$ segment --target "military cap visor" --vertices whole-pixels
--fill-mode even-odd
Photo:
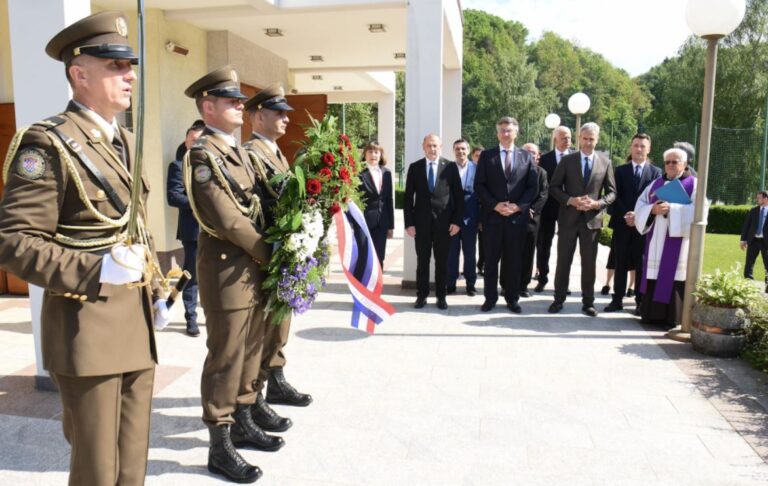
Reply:
[[[287,102],[283,88],[280,83],[276,83],[263,89],[257,93],[245,103],[244,108],[248,111],[257,111],[261,109],[269,109],[279,111],[293,111],[293,109]]]
[[[248,99],[240,90],[239,79],[235,70],[230,66],[226,66],[210,72],[193,83],[184,91],[185,95],[191,98],[199,98],[207,96],[213,96],[227,98]]]
[[[138,57],[128,43],[127,34],[127,21],[121,12],[108,11],[98,13],[84,18],[68,26],[53,37],[46,46],[46,53],[54,59],[67,63],[79,55],[89,55],[102,58],[130,60],[133,64],[138,64]]]

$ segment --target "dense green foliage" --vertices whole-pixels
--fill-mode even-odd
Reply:
[[[702,275],[697,282],[696,289],[693,293],[697,301],[712,306],[740,308],[745,309],[754,301],[761,296],[761,289],[755,286],[754,281],[743,278],[741,268],[738,263],[726,272],[718,268],[712,273]]]
[[[714,205],[709,208],[707,231],[709,233],[732,234],[741,234],[742,226],[749,210],[753,207],[746,205],[738,206]]]
[[[768,372],[768,299],[761,296],[754,300],[750,306],[749,316],[750,318],[750,325],[747,330],[747,344],[745,349],[742,353],[742,357],[746,359],[752,366],[764,372]]]

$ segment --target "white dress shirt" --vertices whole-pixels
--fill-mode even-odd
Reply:
[[[222,139],[231,147],[236,147],[237,145],[235,137],[231,134],[227,134],[227,133],[219,129],[213,127],[209,125],[206,125],[207,128],[213,132],[217,136]]]
[[[506,148],[501,145],[499,145],[501,165],[502,171],[505,171],[505,166],[506,152],[510,152],[511,160],[511,169],[514,170],[514,166],[515,162],[514,157],[515,146],[513,145],[510,146],[509,149]]]
[[[375,186],[378,193],[380,193],[382,188],[383,176],[380,166],[376,165],[368,165],[367,167],[370,173]]]
[[[104,135],[106,140],[112,141],[116,133],[119,133],[118,125],[115,118],[110,122],[106,120],[100,115],[76,100],[72,100],[83,112],[90,119],[100,128]]]

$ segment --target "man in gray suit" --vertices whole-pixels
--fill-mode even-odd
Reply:
[[[603,224],[603,217],[605,210],[616,198],[615,180],[610,160],[605,156],[595,151],[599,136],[599,125],[590,122],[581,127],[579,134],[580,151],[563,157],[557,167],[550,183],[549,195],[561,204],[558,219],[558,255],[555,278],[555,292],[554,301],[549,308],[549,313],[556,313],[562,310],[568,288],[570,271],[577,239],[579,243],[581,261],[582,309],[583,313],[593,317],[598,314],[594,306],[594,288],[598,235]]]

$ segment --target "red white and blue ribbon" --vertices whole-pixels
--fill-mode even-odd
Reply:
[[[334,216],[338,239],[338,248],[345,277],[353,298],[353,308],[351,325],[356,328],[363,328],[369,333],[373,333],[377,324],[381,323],[386,317],[395,313],[395,308],[382,299],[383,278],[381,266],[362,212],[353,202],[349,202],[347,212],[338,211]]]

